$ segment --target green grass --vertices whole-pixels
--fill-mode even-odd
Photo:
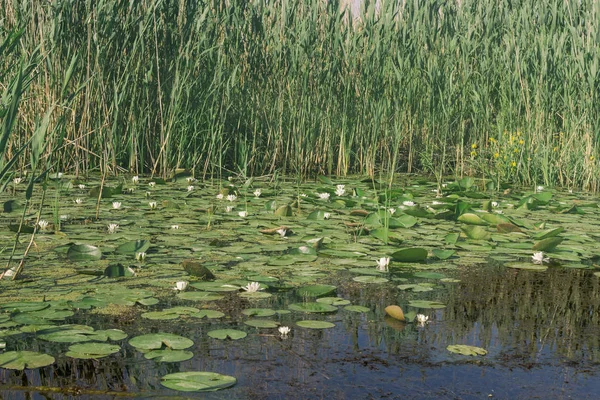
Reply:
[[[14,60],[40,54],[10,138],[8,150],[22,147],[47,109],[53,108],[45,156],[56,169],[82,172],[105,167],[111,174],[126,170],[163,176],[176,167],[193,168],[197,176],[237,173],[247,176],[273,173],[277,170],[303,179],[319,173],[344,175],[423,171],[437,175],[480,176],[500,182],[576,186],[599,191],[600,104],[599,99],[600,3],[557,0],[501,0],[496,2],[408,0],[403,8],[388,0],[378,14],[372,5],[352,24],[336,1],[294,0],[285,2],[236,0],[224,1],[105,0],[35,1],[0,0],[0,42],[21,27],[26,28],[18,47],[0,61],[0,76],[10,79],[19,74]],[[22,157],[20,169],[31,168],[28,157]],[[9,106],[5,95],[0,110]],[[0,86],[0,91],[11,92],[7,86]]]

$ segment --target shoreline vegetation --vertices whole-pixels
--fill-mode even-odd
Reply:
[[[352,19],[344,2],[316,0],[264,1],[233,0],[223,1],[105,0],[20,1],[0,0],[0,149],[3,156],[0,171],[5,181],[26,171],[72,171],[77,174],[100,170],[103,175],[128,171],[165,177],[174,168],[189,168],[198,177],[217,176],[224,170],[248,177],[276,172],[306,179],[321,174],[392,174],[396,172],[420,172],[435,175],[439,183],[445,174],[490,179],[498,189],[504,183],[559,185],[596,191],[600,190],[600,77],[600,2],[551,0],[447,1],[414,0],[365,3],[359,18]]]

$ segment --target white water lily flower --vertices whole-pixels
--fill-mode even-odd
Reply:
[[[22,178],[18,177],[17,177],[13,179],[13,183],[16,185],[18,185],[20,182],[21,184]]]
[[[256,189],[253,193],[253,194],[256,198],[260,197],[262,193],[261,189]]]
[[[187,188],[188,193],[189,192],[192,192],[195,188],[193,185],[189,185]]]
[[[328,200],[330,198],[330,194],[328,193],[317,193],[317,194],[319,198],[319,199],[324,200]]]
[[[280,333],[282,338],[286,338],[287,336],[291,331],[292,330],[288,327],[286,326],[282,326],[278,328],[279,333]]]
[[[377,261],[377,270],[381,271],[386,272],[388,271],[389,261],[390,263],[390,258],[388,257],[383,257],[378,260]]]
[[[231,202],[235,201],[237,198],[237,196],[233,194],[231,194],[227,196],[227,200]]]
[[[549,258],[545,258],[543,252],[536,252],[532,257],[532,261],[534,264],[541,265],[544,263],[548,263],[550,260]]]
[[[61,215],[59,217],[60,220],[67,220],[69,217],[69,215],[65,214]]]
[[[111,234],[116,233],[117,229],[118,231],[119,225],[117,224],[112,223],[108,225],[107,229],[109,234]]]
[[[156,185],[157,184],[153,181],[148,183],[149,187],[154,188]]]
[[[345,185],[337,185],[336,188],[335,194],[338,196],[342,196],[344,195],[346,191],[345,190]]]
[[[226,206],[226,212],[230,212],[233,211],[234,207],[235,206]]]
[[[282,228],[276,231],[282,238],[286,236],[287,230]]]
[[[445,183],[441,185],[442,188],[446,188],[447,186],[447,184]]]
[[[62,172],[58,172],[56,175],[57,179],[61,179],[63,177],[63,173]]]
[[[38,223],[38,225],[41,230],[45,230],[48,227],[49,223],[48,221],[44,220],[39,220]]]
[[[540,192],[544,190],[544,187],[542,186],[537,186],[536,189],[537,192]]]
[[[187,183],[192,183],[196,181],[197,180],[193,177],[187,177],[186,179]]]
[[[221,193],[220,193],[216,195],[216,197],[218,200],[222,200],[224,197],[225,196]]]
[[[126,192],[131,194],[135,192],[135,188],[128,188],[127,187]]]
[[[445,203],[438,201],[432,201],[432,205],[442,205]]]
[[[122,203],[117,201],[113,202],[112,203],[112,207],[113,209],[117,209],[121,208]]]
[[[176,225],[171,225],[171,229],[176,230],[178,230],[180,228],[179,225],[175,224]]]
[[[411,207],[415,205],[415,203],[411,201],[405,201],[402,203],[404,206],[408,206]]]
[[[324,219],[326,219],[326,220],[330,218],[331,217],[331,213],[327,212],[326,211],[323,215]]]
[[[135,257],[137,261],[142,262],[144,262],[146,257],[146,253],[144,252],[138,252]]]
[[[265,288],[261,288],[259,282],[252,282],[247,285],[247,286],[241,288],[244,290],[249,293],[258,292],[259,290],[263,290]]]
[[[248,216],[248,212],[246,211],[242,211],[238,212],[238,215],[243,218],[247,217]]]
[[[78,205],[82,204],[83,202],[84,201],[80,198],[76,198],[78,199],[75,199],[75,203]]]
[[[86,187],[86,185],[84,184],[79,184],[78,187],[79,189],[84,190]]]
[[[179,281],[175,283],[177,284],[176,285],[174,289],[174,290],[183,291],[187,288],[188,284],[188,282],[186,281]]]
[[[151,210],[153,210],[157,208],[157,203],[156,201],[152,201],[148,203],[149,206]]]
[[[303,193],[299,196],[302,197],[306,197],[308,196],[304,193]]]
[[[422,314],[417,314],[416,319],[418,323],[422,325],[426,323],[428,321],[429,317]]]
[[[393,215],[396,211],[396,209],[394,208],[388,208],[388,212]]]
[[[498,207],[499,205],[499,203],[495,201],[494,200],[491,204],[492,207]]]
[[[139,182],[139,176],[135,175],[137,176],[133,176],[132,179],[133,184],[138,184]]]

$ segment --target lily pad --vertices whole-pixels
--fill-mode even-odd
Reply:
[[[147,240],[135,240],[123,244],[117,247],[118,248],[114,251],[119,254],[130,254],[134,255],[140,252],[145,252],[150,246],[150,242]]]
[[[204,292],[183,292],[178,294],[177,293],[177,297],[185,300],[198,301],[210,301],[219,300],[223,298],[223,296],[212,293]]]
[[[408,305],[414,307],[418,308],[431,309],[437,309],[444,308],[447,306],[446,305],[440,302],[435,301],[419,300],[412,300],[414,301],[410,301]]]
[[[459,354],[466,355],[470,356],[485,355],[487,354],[487,350],[484,349],[479,347],[464,345],[450,345],[446,347],[448,351]]]
[[[229,376],[211,372],[180,372],[166,375],[161,378],[161,384],[166,387],[175,390],[189,392],[206,392],[215,391],[227,388],[236,384],[236,378]]]
[[[324,297],[322,298],[316,299],[316,302],[321,303],[327,304],[335,306],[343,306],[351,304],[351,301],[342,298],[336,297]]]
[[[445,260],[451,257],[455,254],[455,250],[454,250],[453,250],[433,249],[432,252],[434,256],[441,260]]]
[[[408,249],[403,249],[393,253],[391,256],[394,261],[405,262],[417,262],[424,261],[427,257],[427,250],[422,248],[406,248]]]
[[[96,359],[108,356],[108,355],[116,353],[120,351],[120,346],[111,344],[103,343],[92,342],[90,343],[74,344],[69,347],[69,350],[66,355],[73,358],[82,359]]]
[[[296,325],[300,327],[312,329],[326,329],[335,327],[335,324],[329,322],[323,321],[308,320],[304,320],[302,321],[298,321],[297,320]]]
[[[362,283],[379,284],[388,282],[388,279],[380,277],[374,276],[358,276],[353,278],[353,282],[354,281]]]
[[[299,296],[312,298],[317,297],[327,296],[336,292],[336,286],[328,285],[312,285],[310,286],[305,286],[298,289],[297,292]]]
[[[548,237],[548,238],[541,240],[534,244],[533,249],[533,250],[538,251],[552,252],[563,240],[563,238],[559,237]]]
[[[52,364],[55,362],[55,358],[49,355],[30,351],[11,351],[0,354],[0,368],[20,370],[27,369],[33,369],[47,366]]]
[[[303,303],[298,303],[290,304],[288,308],[293,311],[308,313],[330,313],[335,312],[339,309],[336,307],[328,304],[313,302],[307,302]]]
[[[370,311],[370,308],[357,305],[350,305],[345,307],[344,306],[344,310],[350,311],[352,312],[365,313]]]
[[[188,348],[194,344],[192,340],[186,338],[175,334],[159,332],[161,333],[156,333],[137,336],[129,340],[129,344],[134,347],[141,350],[155,350],[162,349],[163,346],[174,350],[180,350]]]
[[[271,309],[261,308],[252,308],[248,309],[242,310],[242,314],[249,316],[266,317],[272,316],[276,314],[276,311]]]
[[[277,328],[279,325],[279,323],[275,321],[262,319],[252,319],[244,321],[245,324],[256,328]]]
[[[166,349],[162,350],[153,350],[148,352],[144,354],[144,358],[153,360],[157,362],[180,362],[185,361],[191,359],[195,355],[191,352],[186,350],[179,350]]]
[[[247,333],[246,332],[234,329],[221,329],[217,330],[212,330],[207,333],[208,336],[216,339],[225,340],[225,339],[238,340],[246,337]]]
[[[91,261],[100,260],[102,257],[102,253],[99,248],[90,245],[83,244],[79,245],[74,245],[69,248],[67,252],[67,257],[72,261]]]

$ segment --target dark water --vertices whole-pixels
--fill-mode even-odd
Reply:
[[[330,282],[339,284],[338,295],[374,310],[366,314],[339,312],[333,315],[305,317],[335,322],[336,328],[323,330],[300,329],[293,325],[298,316],[281,315],[280,323],[293,327],[291,337],[282,340],[274,329],[251,330],[247,338],[237,341],[220,341],[207,337],[206,332],[225,322],[169,321],[151,323],[133,316],[107,317],[79,313],[69,322],[92,323],[98,328],[121,328],[131,335],[167,330],[194,340],[194,358],[185,362],[169,364],[150,361],[123,340],[121,353],[98,360],[76,360],[61,355],[54,366],[22,372],[0,369],[0,399],[104,399],[127,398],[309,399],[594,399],[600,396],[599,362],[600,358],[600,289],[597,278],[588,270],[550,269],[544,272],[533,272],[486,265],[458,269],[447,274],[462,281],[419,297],[444,301],[448,307],[437,310],[420,310],[431,318],[425,326],[384,321],[383,307],[395,303],[410,311],[406,303],[412,295],[397,290],[394,285],[352,285],[343,273],[330,278]],[[211,371],[234,376],[239,380],[233,388],[207,394],[175,392],[160,386],[160,377],[168,373],[193,370]],[[53,354],[64,354],[68,345],[41,342],[30,335],[5,338],[11,348],[43,351]],[[464,344],[482,347],[489,351],[486,356],[472,357],[450,353],[445,348],[452,344]],[[291,294],[273,296],[260,306],[282,309],[299,299]],[[243,308],[250,305],[231,303],[238,300],[236,295],[217,302],[220,309]],[[243,326],[240,316],[233,313],[231,318]]]

